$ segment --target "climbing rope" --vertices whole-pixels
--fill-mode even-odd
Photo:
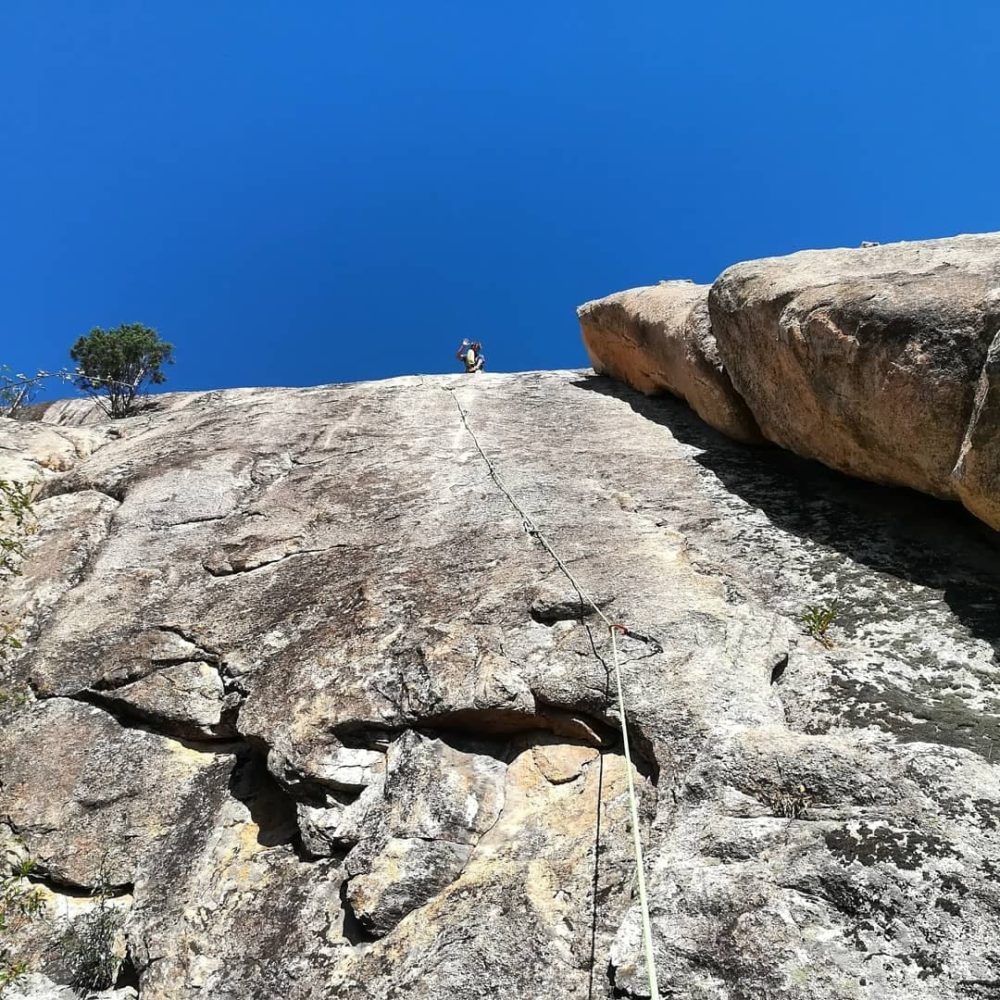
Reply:
[[[442,387],[451,394],[465,428],[471,437],[493,480],[522,519],[524,530],[544,547],[570,582],[583,602],[590,606],[607,628],[611,638],[614,673],[626,764],[626,773],[642,930],[643,945],[651,1000],[660,1000],[653,950],[651,924],[646,888],[639,823],[637,797],[634,780],[621,668],[616,634],[627,631],[624,626],[612,622],[583,588],[569,568],[537,526],[531,516],[516,499],[499,474],[493,462],[482,447],[478,438],[470,424],[465,410],[451,386]]]

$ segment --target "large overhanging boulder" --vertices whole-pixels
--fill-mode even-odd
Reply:
[[[649,394],[666,392],[684,399],[707,424],[741,442],[768,441],[849,474],[879,483],[903,486],[962,503],[989,526],[1000,530],[1000,237],[1000,233],[848,249],[810,251],[742,263],[727,269],[711,287],[684,281],[664,281],[655,286],[627,290],[583,304],[578,310],[584,342],[594,369]]]
[[[1000,357],[1000,233],[860,248],[804,252],[734,265],[719,276],[709,295],[712,329],[729,376],[769,440],[841,471],[882,483],[908,486],[943,498],[958,499],[994,528],[1000,528]]]
[[[584,343],[595,371],[614,377],[649,395],[667,392],[685,400],[710,426],[740,441],[759,442],[761,438],[753,417],[721,364],[711,328],[707,303],[708,286],[685,281],[664,281],[657,285],[626,290],[582,305],[578,311]]]

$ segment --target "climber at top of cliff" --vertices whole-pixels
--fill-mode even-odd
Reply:
[[[456,353],[456,358],[464,364],[466,373],[478,372],[484,370],[485,358],[482,352],[481,342],[464,339]]]

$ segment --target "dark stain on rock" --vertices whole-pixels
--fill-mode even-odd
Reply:
[[[871,826],[866,823],[860,823],[855,831],[844,826],[827,832],[824,839],[827,847],[834,855],[847,863],[857,861],[863,865],[890,864],[905,870],[918,870],[928,859],[944,857],[961,857],[946,840],[931,834],[885,826]]]
[[[991,761],[996,753],[1000,760],[1000,712],[995,714],[972,708],[963,699],[939,686],[923,682],[915,682],[912,690],[905,690],[889,683],[878,685],[834,674],[830,684],[832,695],[830,706],[840,717],[839,722],[862,727],[874,726],[894,735],[904,742],[927,742],[971,750]]]
[[[597,610],[589,601],[580,596],[572,598],[558,599],[550,599],[539,596],[534,599],[529,608],[530,617],[536,622],[547,626],[551,626],[561,621],[581,622],[585,619],[597,615]],[[597,598],[597,606],[606,606],[609,602],[608,598],[603,599]]]
[[[971,804],[977,815],[983,828],[993,830],[1000,828],[1000,803],[993,800],[979,798],[972,800]]]
[[[944,971],[944,967],[940,957],[925,949],[916,949],[909,958],[920,968],[917,974],[919,979],[925,980],[931,977],[940,977]]]
[[[981,863],[980,868],[987,876],[990,879],[1000,882],[1000,861],[993,859],[984,859]]]

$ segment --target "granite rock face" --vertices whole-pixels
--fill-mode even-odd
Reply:
[[[577,311],[584,342],[595,371],[622,380],[646,394],[669,393],[685,400],[710,426],[738,440],[756,444],[762,439],[755,421],[742,397],[735,391],[719,357],[708,309],[708,286],[685,281],[663,281],[657,285],[626,290],[582,305]]]
[[[953,475],[958,496],[969,510],[988,524],[1000,530],[1000,330],[991,343],[975,393],[972,412]]]
[[[28,974],[12,985],[5,996],[5,1000],[77,1000],[79,993],[71,987],[58,984],[40,974]],[[127,987],[119,990],[92,991],[88,994],[89,1000],[135,1000],[137,994],[134,989]]]
[[[48,433],[94,441],[57,471],[17,466],[38,484],[38,527],[2,607],[19,622],[26,649],[0,669],[0,835],[7,854],[32,857],[55,919],[22,938],[39,996],[57,996],[71,978],[59,953],[65,931],[97,888],[122,909],[126,957],[117,987],[149,1000],[544,998],[645,996],[620,720],[613,694],[610,636],[497,485],[477,446],[604,614],[627,629],[620,642],[661,992],[700,1000],[991,997],[1000,978],[1000,697],[1000,558],[956,505],[848,478],[777,449],[749,449],[714,432],[671,397],[651,399],[602,377],[560,373],[423,378],[298,390],[257,390],[160,396],[134,417],[106,425],[82,402],[48,406],[35,424],[0,421],[0,454],[20,460]],[[805,606],[839,605],[839,615],[823,643],[803,632]]]
[[[769,440],[842,471],[878,482],[907,486],[942,497],[961,498],[972,511],[999,529],[1000,452],[995,371],[1000,331],[1000,233],[848,250],[809,251],[736,265],[723,273],[713,286],[709,299],[714,333],[729,374]]]

